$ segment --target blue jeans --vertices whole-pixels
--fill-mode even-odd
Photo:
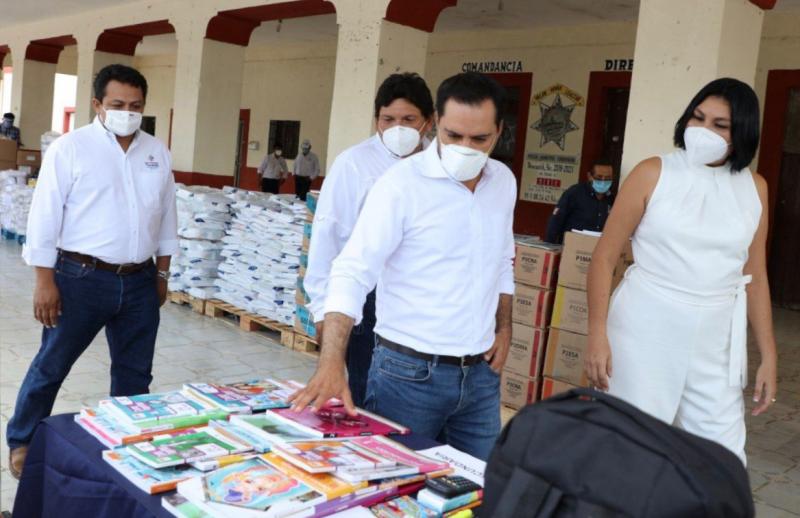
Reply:
[[[39,422],[50,414],[58,392],[70,369],[104,326],[109,347],[111,362],[111,378],[110,393],[113,397],[147,393],[152,379],[151,370],[159,319],[159,302],[156,284],[156,269],[153,264],[138,272],[126,275],[95,269],[92,264],[83,265],[79,262],[60,256],[57,261],[55,279],[61,297],[62,313],[55,328],[43,328],[40,350],[30,365],[17,397],[14,414],[7,426],[7,441],[10,448],[15,448],[29,443]]]
[[[378,343],[374,353],[368,381],[366,408],[410,428],[415,433],[450,445],[482,460],[487,460],[500,431],[500,378],[485,361],[469,367],[438,363],[437,359],[426,361],[387,349]]]
[[[353,328],[349,339],[346,357],[346,362],[348,373],[348,383],[354,404],[359,407],[363,407],[366,395],[368,374],[370,369],[375,341],[374,329],[376,322],[376,306],[375,291],[372,291],[367,297],[363,310],[363,317],[361,323]]]

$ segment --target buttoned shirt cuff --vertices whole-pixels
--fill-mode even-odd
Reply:
[[[29,266],[49,268],[53,268],[55,266],[58,254],[57,248],[35,248],[24,245],[23,248],[22,256],[24,260]]]
[[[158,247],[156,254],[157,257],[167,256],[171,256],[176,255],[179,251],[179,242],[176,238],[176,240],[164,240],[159,242]]]
[[[358,284],[348,279],[334,278],[330,278],[324,308],[324,314],[333,313],[341,313],[355,320],[355,325],[361,324],[363,307],[366,297],[361,288]]]
[[[324,321],[324,315],[325,299],[317,301],[312,301],[307,304],[307,307],[312,316],[314,323],[318,323]]]

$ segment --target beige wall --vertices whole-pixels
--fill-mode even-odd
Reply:
[[[246,51],[241,107],[251,110],[249,141],[258,141],[259,150],[248,150],[247,166],[257,167],[267,151],[269,120],[300,120],[300,139],[311,139],[313,150],[319,158],[321,169],[325,170],[335,64],[336,42],[327,43],[298,45],[294,47],[251,47]],[[287,163],[291,171],[292,160]]]
[[[144,115],[156,117],[156,137],[168,144],[170,120],[170,111],[173,106],[176,55],[156,55],[135,58],[133,64],[145,77],[148,83],[148,96]]]

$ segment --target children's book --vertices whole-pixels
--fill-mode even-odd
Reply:
[[[203,510],[178,493],[173,493],[162,497],[162,506],[174,516],[178,518],[215,518],[214,515],[208,513]]]
[[[103,459],[122,475],[140,489],[150,494],[155,494],[174,490],[178,483],[189,478],[202,476],[202,472],[188,466],[179,466],[168,468],[156,469],[143,463],[123,449],[102,451]]]
[[[169,433],[190,433],[196,429],[191,427],[173,429],[168,431],[160,430],[142,433],[138,427],[120,421],[109,415],[101,409],[95,409],[83,408],[80,413],[75,415],[74,420],[78,425],[108,448],[116,448],[120,446],[151,440],[154,436]]]
[[[193,484],[194,488],[179,484],[179,492],[192,501],[198,497],[204,499],[212,508],[220,511],[222,516],[239,516],[231,513],[230,507],[267,512],[267,516],[288,516],[328,500],[325,496],[299,481],[282,472],[263,460],[256,458],[211,472]],[[248,513],[241,516],[250,516]],[[198,484],[200,491],[198,495]]]
[[[270,413],[287,422],[299,427],[321,438],[338,438],[377,435],[385,435],[406,434],[411,433],[409,429],[392,421],[358,408],[357,416],[350,416],[342,406],[326,406],[315,412],[308,407],[299,413],[289,408],[270,410]]]
[[[230,421],[216,420],[208,422],[209,427],[216,430],[220,433],[235,440],[251,445],[254,451],[258,453],[265,453],[270,451],[272,443],[263,436],[255,431],[240,425],[238,425]],[[249,414],[248,417],[254,417]]]
[[[150,466],[157,468],[162,468],[200,461],[241,453],[252,450],[249,445],[235,441],[221,435],[213,429],[206,427],[197,430],[193,433],[174,436],[155,436],[152,441],[133,444],[126,447],[127,452],[139,460]]]
[[[217,406],[233,413],[248,413],[275,408],[284,408],[289,407],[288,398],[295,389],[272,379],[265,379],[226,384],[194,383],[184,385],[184,390],[193,397],[208,404]]]
[[[301,481],[313,489],[323,494],[329,499],[338,498],[355,492],[368,486],[366,482],[352,484],[346,482],[329,473],[310,473],[292,464],[281,457],[274,453],[269,453],[261,456],[262,459],[266,461],[277,469],[293,478]]]
[[[439,513],[422,505],[413,498],[409,496],[402,496],[377,505],[370,508],[376,518],[438,518]]]
[[[294,424],[293,422],[282,419],[270,412],[261,414],[245,415],[232,415],[230,419],[230,423],[246,431],[250,432],[255,436],[260,438],[265,442],[271,445],[277,442],[284,442],[301,441],[318,438],[318,435],[305,430]]]
[[[179,391],[122,397],[113,397],[99,402],[99,407],[112,417],[135,426],[142,432],[147,432],[207,424],[210,419],[226,419],[228,412],[222,409],[194,399]]]
[[[323,440],[287,443],[276,443],[273,448],[273,452],[282,457],[291,463],[310,473],[322,473],[338,471],[370,471],[379,467],[394,466],[396,463],[364,450],[353,444],[345,441]]]

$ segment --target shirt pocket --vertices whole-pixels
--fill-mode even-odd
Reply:
[[[145,167],[134,171],[136,190],[136,194],[140,203],[142,208],[152,213],[160,214],[161,208],[162,189],[164,185],[164,174],[160,168],[156,169],[149,169]]]

